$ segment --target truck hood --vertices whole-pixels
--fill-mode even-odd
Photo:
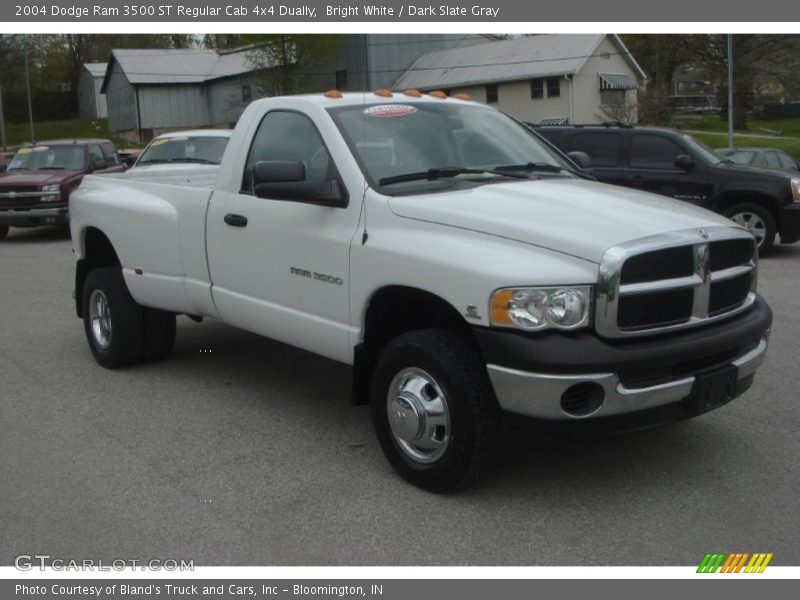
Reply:
[[[0,188],[38,186],[58,184],[81,173],[74,171],[50,171],[44,170],[42,171],[24,171],[5,173],[0,177]]]
[[[470,230],[530,244],[598,263],[607,249],[624,242],[669,231],[725,225],[732,226],[732,222],[712,212],[664,197],[615,186],[578,179],[546,179],[483,185],[467,190],[421,195],[392,197],[388,203],[392,212],[401,217]]]

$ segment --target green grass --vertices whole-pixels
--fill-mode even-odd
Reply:
[[[800,138],[783,138],[779,137],[771,138],[756,138],[745,135],[738,134],[734,134],[734,145],[738,147],[758,147],[775,148],[783,150],[796,158],[800,157]],[[727,147],[728,143],[727,134],[722,135],[713,133],[692,133],[691,135],[713,149]]]
[[[790,137],[800,137],[800,117],[778,120],[769,120],[756,117],[748,119],[747,130],[737,131],[744,134],[761,135],[775,135],[775,134]],[[717,115],[699,117],[674,117],[675,126],[684,129],[723,132],[727,132],[727,119]]]
[[[91,138],[109,138],[107,119],[71,119],[58,121],[40,122],[34,122],[34,131],[37,141],[42,141],[54,139]],[[12,124],[6,123],[6,140],[9,147],[19,146],[30,141],[30,128],[28,123],[18,123]]]
[[[734,145],[741,147],[747,146],[775,148],[784,150],[795,157],[800,159],[800,118],[777,120],[765,120],[757,118],[753,118],[748,121],[747,131],[734,131]],[[675,119],[674,125],[689,132],[696,138],[712,148],[728,147],[727,130],[727,120],[715,115],[703,117],[680,117]],[[780,132],[779,136],[771,132]]]

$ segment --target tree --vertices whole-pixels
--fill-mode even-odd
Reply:
[[[311,91],[332,84],[333,73],[325,68],[341,46],[342,36],[335,35],[277,34],[262,36],[254,39],[243,36],[244,40],[252,42],[252,48],[248,53],[248,58],[252,66],[261,73],[258,84],[262,95],[272,96],[293,94],[303,91]]]
[[[239,47],[246,44],[242,40],[242,36],[238,34],[205,34],[203,38],[203,46],[208,49],[214,49],[218,50],[223,49],[231,49]]]
[[[792,35],[735,34],[733,38],[733,71],[734,129],[747,129],[747,112],[763,100],[778,98],[786,94],[795,95],[800,92],[800,37]],[[727,105],[727,76],[728,60],[726,35],[687,35],[686,46],[695,55],[695,61],[703,67],[709,77],[725,95],[724,105]]]
[[[25,94],[24,59],[26,55],[30,66],[30,74],[35,118],[53,119],[74,117],[77,113],[78,97],[78,85],[85,63],[108,61],[114,48],[180,48],[191,47],[195,42],[194,36],[183,34],[65,34],[61,35],[0,35],[0,80],[3,84],[4,96],[7,92],[12,100],[6,110],[9,120],[15,115],[18,120],[23,111],[15,105],[27,104],[21,99]]]
[[[694,59],[691,51],[686,47],[686,35],[641,34],[621,36],[631,54],[648,76],[648,89],[654,90],[660,94],[667,93],[674,73],[679,67]]]

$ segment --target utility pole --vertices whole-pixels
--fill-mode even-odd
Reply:
[[[728,74],[728,147],[734,147],[733,128],[734,118],[733,83],[733,35],[728,33],[727,38]]]
[[[28,60],[28,52],[27,43],[26,43],[24,63],[26,84],[30,131],[30,140],[32,144],[35,142],[34,126],[32,109],[32,105],[30,83]]]

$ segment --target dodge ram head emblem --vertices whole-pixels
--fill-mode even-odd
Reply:
[[[706,240],[709,238],[709,233],[704,229],[699,229],[698,232],[703,239]]]

